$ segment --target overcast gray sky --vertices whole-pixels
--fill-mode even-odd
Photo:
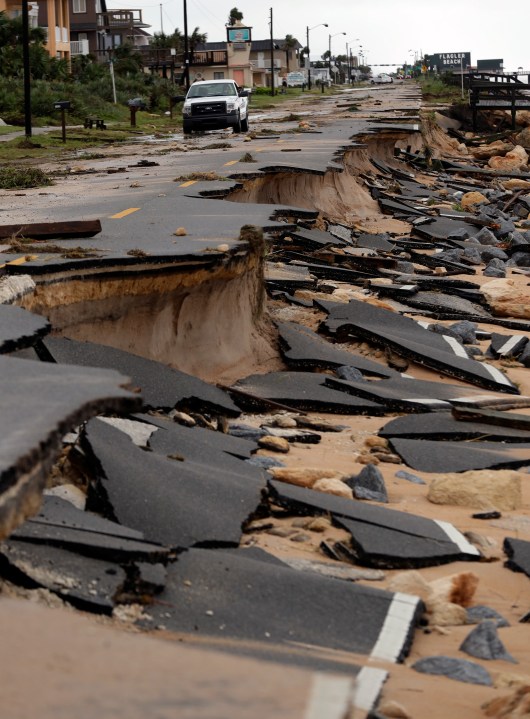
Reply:
[[[244,23],[253,27],[252,39],[265,39],[269,37],[269,15],[272,6],[274,38],[284,38],[287,33],[295,36],[302,45],[306,45],[306,28],[328,23],[328,28],[320,26],[310,31],[311,60],[316,60],[328,49],[330,34],[332,55],[346,54],[346,42],[356,55],[361,44],[369,65],[401,65],[412,60],[415,54],[443,52],[470,52],[473,66],[480,59],[504,58],[505,70],[530,69],[530,44],[529,40],[530,0],[437,0],[326,0],[289,0],[262,2],[246,0],[224,2],[219,0],[187,0],[188,24],[190,33],[196,27],[207,34],[209,42],[226,40],[225,26],[230,9],[237,7],[244,15]],[[157,3],[152,0],[107,0],[108,9],[142,8],[144,20],[152,25],[150,32],[160,32],[162,19],[164,32],[170,34],[177,26],[182,32],[184,0],[163,0]]]

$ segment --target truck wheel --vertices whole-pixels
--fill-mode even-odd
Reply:
[[[236,133],[240,133],[242,130],[242,124],[240,115],[238,113],[238,117],[236,123],[233,127],[233,132]]]
[[[192,124],[189,122],[184,121],[183,124],[183,133],[184,135],[188,135],[191,134],[192,130]]]
[[[247,115],[245,118],[241,120],[241,128],[243,132],[247,132],[249,128],[248,117]]]

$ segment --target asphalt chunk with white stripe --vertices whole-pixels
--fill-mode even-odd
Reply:
[[[517,394],[519,390],[505,375],[494,367],[469,358],[463,346],[453,338],[436,334],[422,327],[412,319],[379,307],[356,300],[352,300],[346,305],[330,307],[329,316],[324,325],[331,333],[357,336],[378,346],[387,347],[404,357],[453,377],[496,391]]]
[[[167,589],[159,596],[160,602],[149,608],[154,621],[163,623],[171,631],[188,632],[203,636],[214,636],[286,646],[297,644],[355,653],[391,662],[400,662],[407,656],[415,626],[423,611],[421,600],[410,595],[396,594],[344,581],[295,570],[287,566],[262,560],[242,549],[231,552],[207,549],[191,549],[179,555],[176,562],[169,567]]]
[[[351,547],[349,553],[356,563],[366,566],[381,568],[412,568],[445,564],[454,561],[477,561],[481,554],[453,525],[390,509],[358,502],[271,480],[268,484],[272,500],[293,513],[330,514],[336,524],[347,530],[351,535]]]

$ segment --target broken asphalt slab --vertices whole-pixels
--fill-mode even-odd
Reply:
[[[159,543],[169,547],[180,548],[197,545],[220,546],[237,546],[240,542],[243,526],[256,511],[261,503],[265,482],[255,477],[262,471],[241,461],[241,473],[236,475],[232,468],[225,470],[220,466],[204,464],[185,459],[169,459],[152,452],[147,452],[135,446],[128,435],[96,419],[87,424],[81,444],[94,464],[95,484],[89,493],[87,509],[96,509],[108,517],[142,533],[147,541]]]
[[[392,662],[402,661],[407,655],[415,625],[422,613],[422,603],[417,597],[392,593],[293,569],[281,563],[256,558],[242,549],[230,553],[221,550],[193,549],[180,554],[175,563],[170,566],[166,588],[159,598],[161,603],[149,609],[154,621],[173,631],[282,645],[302,644],[360,654]]]
[[[530,443],[530,425],[528,430],[498,426],[477,420],[462,421],[455,419],[449,412],[438,412],[429,416],[429,421],[425,422],[424,418],[413,415],[398,417],[389,421],[379,432],[379,436],[387,438],[429,439],[440,440],[476,440],[493,442],[494,441],[510,443]],[[474,412],[471,406],[468,411]]]
[[[47,320],[22,308],[12,305],[0,304],[0,353],[4,354],[25,348],[34,345],[39,339],[43,337],[51,330],[51,326]]]
[[[526,576],[530,578],[530,542],[521,539],[513,538],[507,538],[504,540],[503,547],[504,551],[508,557],[505,566],[517,572],[523,572]]]
[[[436,565],[456,561],[473,561],[479,558],[479,553],[454,526],[449,523],[433,520],[324,493],[271,480],[268,484],[271,500],[294,514],[331,514],[335,522],[350,532],[352,539],[352,556],[359,565],[381,568],[406,568]]]
[[[39,346],[37,350],[42,360],[63,365],[77,365],[85,367],[114,368],[130,377],[132,385],[137,387],[143,398],[144,407],[149,408],[170,410],[176,407],[185,411],[209,412],[234,417],[239,415],[240,411],[224,391],[193,376],[171,368],[165,365],[109,346],[57,337],[47,337]]]
[[[0,416],[2,427],[0,443],[0,531],[4,537],[29,514],[34,513],[39,505],[47,474],[62,448],[62,436],[90,417],[104,411],[125,412],[139,409],[139,397],[122,388],[129,379],[115,371],[74,367],[60,367],[36,361],[0,357],[0,389],[3,400],[3,410]]]
[[[414,470],[434,473],[463,472],[471,470],[492,469],[516,469],[530,465],[530,443],[515,443],[505,444],[501,442],[449,441],[441,441],[390,437],[389,441],[394,452],[399,455],[406,464]]]
[[[344,349],[335,346],[330,342],[307,327],[293,322],[278,323],[278,330],[280,341],[280,350],[285,360],[291,368],[299,370],[314,369],[334,369],[341,366],[354,367],[366,375],[384,377],[391,377],[396,373],[384,365]]]
[[[158,544],[146,541],[142,533],[103,518],[96,514],[78,509],[68,502],[57,497],[45,496],[41,508],[37,514],[25,522],[11,534],[11,538],[42,545],[59,547],[87,556],[114,562],[125,562],[138,561],[151,562],[167,561],[168,549]]]
[[[412,319],[358,300],[351,300],[347,305],[331,306],[324,326],[333,334],[352,334],[378,346],[388,347],[402,356],[443,373],[486,388],[498,391],[517,394],[519,390],[505,375],[493,366],[470,359],[464,347],[454,338],[430,332]]]
[[[239,381],[233,386],[233,390],[248,393],[247,397],[237,394],[239,404],[255,410],[260,404],[260,399],[280,403],[285,406],[300,410],[353,415],[357,414],[380,415],[386,412],[385,406],[366,399],[361,399],[326,386],[326,375],[308,372],[274,372],[263,375],[253,375]]]

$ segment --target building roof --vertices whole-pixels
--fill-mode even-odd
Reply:
[[[227,42],[207,42],[198,44],[195,46],[195,50],[200,51],[207,51],[226,50]],[[269,40],[253,40],[251,43],[251,52],[267,51],[270,50],[271,41]],[[272,41],[276,47],[275,49],[285,50],[285,39],[276,39]],[[303,46],[295,39],[296,44],[292,47],[296,50],[301,49]]]

